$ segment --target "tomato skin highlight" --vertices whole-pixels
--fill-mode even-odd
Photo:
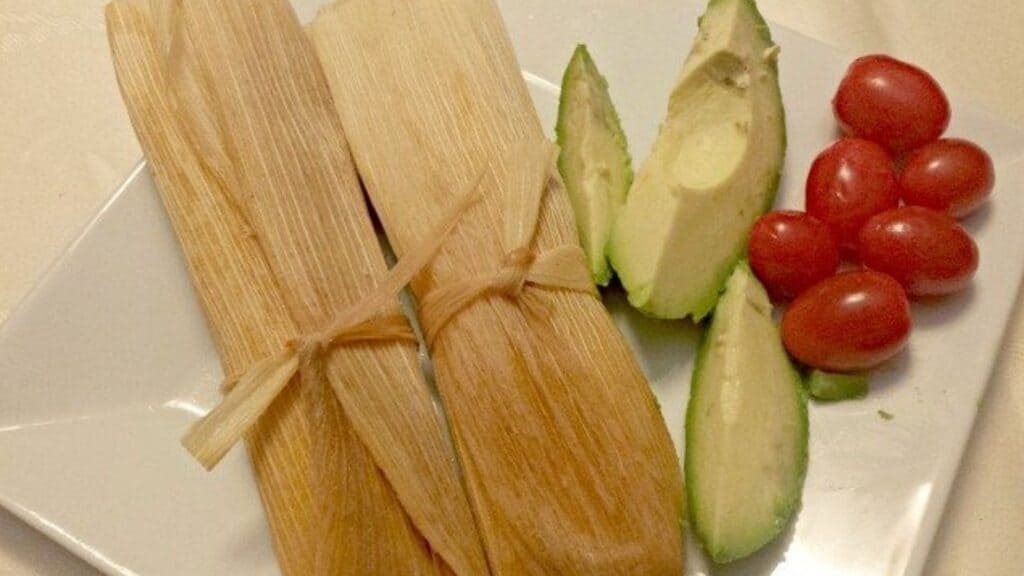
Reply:
[[[984,203],[993,189],[995,177],[992,159],[982,148],[967,140],[954,138],[936,140],[927,144],[908,155],[899,178],[901,196],[906,204],[921,206],[944,212],[955,218],[961,218],[971,213]]]
[[[843,138],[830,145],[816,157],[809,171],[805,188],[805,205],[807,213],[830,226],[841,248],[855,249],[859,230],[869,218],[876,214],[897,206],[899,201],[899,191],[892,159],[883,147],[867,140],[855,138]]]
[[[950,216],[930,209],[914,206],[906,206],[875,215],[860,232],[859,254],[862,263],[869,268],[893,276],[911,296],[930,296],[948,294],[961,290],[969,284],[978,266],[979,255],[976,244],[967,232]]]
[[[794,298],[806,289],[834,273],[839,266],[840,258],[838,246],[828,226],[804,212],[792,211],[775,211],[764,215],[757,220],[751,232],[748,250],[749,263],[754,272],[764,284],[773,299],[786,300]]]
[[[872,140],[884,146],[897,156],[940,137],[948,125],[951,113],[948,100],[936,80],[921,68],[885,55],[869,55],[854,60],[849,67],[832,101],[834,114],[845,134]]]
[[[911,329],[911,320],[909,302],[900,284],[889,276],[870,270],[856,270],[835,275],[808,289],[792,302],[783,315],[781,326],[782,340],[788,352],[798,361],[809,366],[827,371],[844,372],[863,370],[875,366],[897,354],[906,345]]]

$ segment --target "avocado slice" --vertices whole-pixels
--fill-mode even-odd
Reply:
[[[752,0],[711,0],[699,22],[698,35],[669,99],[668,114],[660,129],[653,150],[637,175],[613,229],[609,255],[633,306],[655,317],[701,319],[713,308],[723,284],[744,251],[749,232],[758,216],[771,207],[777,189],[785,151],[785,124],[776,63],[779,48],[770,39],[768,28]]]
[[[631,184],[633,175],[627,142],[609,94],[607,81],[599,72],[585,45],[581,44],[576,47],[563,76],[556,129],[557,142],[560,147],[558,165],[575,214],[579,239],[587,257],[589,267],[595,282],[600,285],[607,285],[612,275],[606,256],[606,250],[613,222]]]
[[[725,563],[747,556],[767,544],[781,532],[799,505],[807,463],[808,439],[807,399],[798,371],[790,362],[771,314],[772,308],[765,290],[745,262],[739,262],[727,283],[697,356],[686,419],[685,475],[691,522],[698,539],[715,563]]]
[[[869,388],[869,377],[867,373],[834,373],[815,369],[810,374],[807,379],[807,390],[812,398],[822,401],[838,401],[861,398],[867,395]]]

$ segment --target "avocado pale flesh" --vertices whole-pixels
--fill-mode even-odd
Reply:
[[[767,26],[751,0],[712,0],[700,21],[698,35],[670,97],[667,114],[650,155],[636,177],[615,224],[609,248],[610,259],[634,306],[655,317],[700,319],[711,310],[730,271],[743,254],[750,229],[757,217],[772,206],[785,152],[785,124],[776,66],[778,47],[772,43]]]
[[[717,305],[697,357],[686,420],[685,476],[691,522],[695,533],[712,559],[718,563],[730,562],[755,552],[780,534],[798,507],[807,465],[808,433],[807,401],[799,373],[788,358],[771,314],[771,305],[765,291],[744,261],[736,266]]]
[[[606,250],[613,222],[630,186],[633,175],[625,137],[620,122],[609,95],[607,82],[600,74],[584,45],[578,45],[563,76],[556,133],[561,152],[558,163],[575,214],[580,241],[585,252],[592,275],[597,284],[606,285],[611,278],[611,270],[606,258]]]

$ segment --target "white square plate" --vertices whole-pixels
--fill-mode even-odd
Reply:
[[[278,574],[255,486],[242,449],[236,449],[214,473],[204,473],[177,444],[187,424],[216,401],[221,371],[173,234],[147,172],[141,164],[3,327],[0,336],[0,503],[102,570],[112,574]],[[966,223],[979,243],[982,262],[972,289],[943,301],[914,305],[915,328],[909,351],[878,371],[867,400],[811,408],[810,467],[798,519],[780,540],[752,558],[715,573],[838,576],[920,574],[992,367],[1022,274],[1024,237],[1024,132],[955,102],[953,121],[948,133],[977,141],[991,152],[997,168],[996,192],[990,204]],[[667,95],[694,34],[697,12],[668,1],[644,2],[642,10],[633,2],[505,0],[500,3],[544,126],[553,127],[561,72],[576,41],[586,42],[609,82],[638,165],[646,155],[666,106]],[[789,135],[787,162],[778,205],[800,208],[804,175],[814,155],[835,135],[828,102],[849,59],[828,47],[776,25],[771,31],[782,48],[780,68]],[[658,396],[676,445],[681,449],[683,416],[698,329],[687,322],[653,322],[628,311],[620,294],[606,299],[638,354]],[[688,573],[704,575],[709,571],[691,542]],[[297,1],[301,16],[309,19],[319,1]],[[895,415],[891,421],[880,418],[879,409]]]

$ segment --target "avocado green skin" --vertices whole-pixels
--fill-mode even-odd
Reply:
[[[772,530],[763,534],[757,545],[743,548],[715,547],[709,534],[704,531],[702,525],[692,517],[692,511],[702,508],[701,496],[696,489],[696,454],[691,449],[689,441],[695,428],[698,409],[696,399],[704,387],[703,374],[709,351],[711,328],[710,324],[704,330],[699,346],[691,379],[690,396],[687,408],[685,426],[686,449],[684,456],[684,469],[687,509],[691,514],[690,526],[704,549],[715,564],[725,564],[748,556],[776,538],[781,533],[800,506],[803,486],[808,464],[809,432],[808,395],[796,368],[791,368],[797,392],[799,425],[797,441],[799,448],[797,462],[798,487],[774,509],[775,522]],[[739,260],[732,273],[753,274],[745,260]],[[712,315],[711,322],[715,320]]]
[[[867,373],[844,374],[827,372],[815,369],[808,374],[806,381],[806,387],[809,394],[812,398],[819,401],[830,402],[864,398],[869,392],[869,377]]]
[[[572,85],[582,74],[587,74],[597,81],[609,103],[611,114],[607,119],[610,121],[613,137],[624,155],[624,165],[625,181],[627,189],[631,184],[634,176],[628,144],[620,119],[609,94],[607,81],[597,68],[585,44],[578,43],[563,74],[559,99],[559,106],[555,129],[557,144],[560,150],[557,163],[560,174],[565,182],[571,177],[568,173],[565,147],[568,128],[567,124],[568,118],[569,97]],[[612,278],[613,270],[608,261],[606,252],[603,267],[591,270],[595,284],[606,287]]]
[[[723,260],[707,285],[702,296],[695,299],[688,309],[676,311],[675,306],[667,306],[673,310],[668,311],[652,308],[652,303],[643,300],[623,282],[627,292],[627,298],[631,305],[646,316],[661,319],[680,319],[689,317],[694,322],[701,322],[715,306],[733,269],[746,254],[750,231],[753,226],[753,221],[743,236],[744,240],[736,245],[731,256]],[[757,210],[758,216],[771,210],[777,196],[788,143],[786,127],[785,109],[780,95],[777,108],[782,154],[778,169],[767,178],[764,202]],[[755,21],[757,37],[767,44],[773,44],[769,26],[758,9],[755,0],[709,0],[704,14],[698,17],[698,28],[701,29],[708,9],[727,2],[737,2],[745,6]],[[631,255],[617,252],[614,234],[608,248],[608,258],[613,270],[617,271],[622,279],[621,263]],[[767,64],[777,82],[778,74],[778,64],[776,59]]]

